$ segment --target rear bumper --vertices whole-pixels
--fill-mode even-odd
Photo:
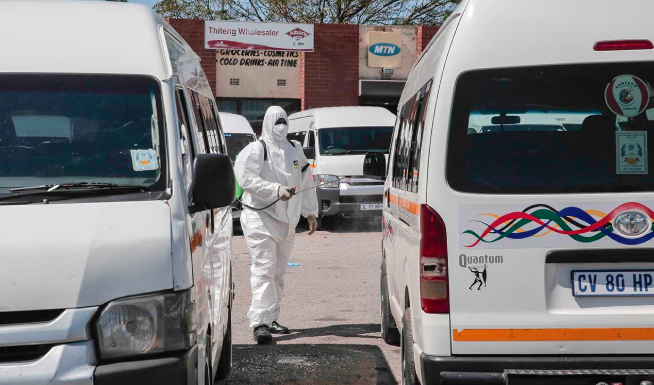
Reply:
[[[124,385],[194,385],[198,382],[197,378],[198,374],[197,365],[197,345],[190,350],[162,358],[153,359],[138,361],[117,363],[98,366],[95,371],[94,380],[93,385],[113,385],[117,384]]]
[[[440,357],[428,356],[423,353],[420,358],[423,384],[516,384],[595,384],[599,382],[631,384],[646,380],[654,381],[654,356],[542,356],[466,357]]]

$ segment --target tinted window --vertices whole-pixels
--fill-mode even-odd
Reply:
[[[65,75],[13,75],[0,75],[0,193],[5,193],[11,188],[39,185],[83,182],[145,185],[165,189],[165,178],[161,177],[166,159],[159,86],[153,79],[133,76]]]
[[[584,65],[519,68],[479,71],[462,74],[457,83],[448,144],[447,177],[451,186],[459,191],[502,194],[509,193],[549,193],[651,191],[654,187],[654,179],[651,175],[653,163],[648,154],[654,136],[650,131],[654,129],[654,111],[647,111],[630,118],[617,116],[609,106],[613,80],[622,75],[641,78],[646,85],[654,80],[654,67],[649,63]],[[618,95],[625,104],[640,97],[640,91],[626,88]],[[623,139],[625,134],[638,138],[631,146]],[[651,108],[651,102],[644,97],[641,106],[646,109]]]
[[[235,162],[237,155],[250,143],[257,139],[251,134],[241,134],[235,133],[233,134],[229,133],[224,135],[227,143],[227,147],[229,156],[233,163]]]
[[[331,128],[321,129],[318,131],[320,146],[320,153],[324,155],[364,154],[370,151],[376,151],[385,153],[389,150],[393,127],[347,127],[345,128]]]
[[[420,160],[422,141],[426,117],[426,112],[431,91],[431,87],[432,81],[430,80],[426,85],[403,106],[396,122],[397,130],[396,140],[394,144],[393,167],[393,187],[415,192],[418,192],[418,184],[420,173]]]
[[[309,131],[309,136],[308,147],[312,147],[311,148],[315,147],[315,135],[314,131]]]
[[[307,132],[305,131],[301,132],[297,132],[288,134],[289,139],[298,141],[300,144],[304,145],[304,140],[306,136]]]
[[[184,176],[186,188],[189,193],[192,183],[192,169],[193,161],[195,158],[195,150],[192,137],[191,127],[189,121],[189,114],[187,104],[182,90],[178,89],[176,92],[176,106],[178,121],[178,125],[180,132],[180,136],[184,169]]]

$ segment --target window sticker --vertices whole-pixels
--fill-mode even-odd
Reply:
[[[147,171],[158,170],[159,166],[157,154],[154,149],[150,149],[144,150],[141,149],[137,150],[130,150],[132,159],[133,167],[134,171]]]
[[[650,96],[650,91],[648,86],[644,81],[637,77],[632,75],[620,75],[615,78],[607,87],[605,91],[605,100],[607,105],[612,112],[619,116],[630,117],[634,117],[642,113],[648,107]]]
[[[648,168],[647,131],[618,131],[616,135],[617,174],[648,174]]]

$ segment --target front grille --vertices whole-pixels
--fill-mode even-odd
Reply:
[[[62,314],[64,310],[45,310],[29,311],[7,312],[0,312],[0,326],[5,325],[25,324],[34,323],[45,323],[54,320]]]
[[[353,195],[351,196],[340,196],[339,201],[341,203],[382,203],[383,200],[382,195]]]
[[[46,355],[52,347],[52,345],[25,345],[27,346],[22,346],[0,347],[0,363],[8,363],[17,362],[34,361]]]

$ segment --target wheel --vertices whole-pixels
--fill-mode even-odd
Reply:
[[[396,346],[400,346],[400,334],[390,309],[390,300],[388,288],[388,284],[386,262],[384,258],[381,265],[380,293],[381,333],[383,340],[388,344]]]
[[[415,363],[413,353],[413,346],[412,327],[410,307],[405,310],[402,321],[401,346],[402,374],[402,385],[414,385],[419,384],[415,369]]]
[[[227,330],[224,338],[219,361],[216,374],[216,379],[221,380],[227,378],[231,371],[232,365],[232,322],[231,309],[232,307],[230,303],[228,314]]]

